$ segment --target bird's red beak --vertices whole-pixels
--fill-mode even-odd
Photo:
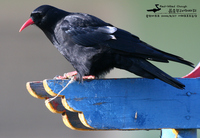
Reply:
[[[20,32],[24,29],[30,25],[34,24],[34,20],[33,22],[32,18],[31,18],[27,20],[22,26],[19,31]]]

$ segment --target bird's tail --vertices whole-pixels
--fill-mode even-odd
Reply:
[[[186,60],[181,57],[175,55],[162,51],[161,51],[164,55],[166,58],[166,59],[177,62],[190,66],[194,68],[194,64],[191,62]]]
[[[164,62],[168,62],[168,60],[174,61],[177,62],[190,66],[194,68],[194,64],[193,63],[186,60],[181,57],[168,53],[163,51],[151,46],[152,45],[150,45],[146,43],[141,41],[141,43],[147,45],[159,53],[154,55],[156,57],[152,57],[152,60],[157,61]],[[152,56],[151,54],[150,56]]]
[[[157,78],[175,87],[180,89],[184,89],[185,85],[180,82],[174,78],[164,72],[149,62],[144,59],[138,58],[133,58],[129,59],[124,57],[122,58],[126,58],[122,60],[127,62],[125,63],[123,63],[123,66],[121,61],[120,65],[121,63],[120,68],[123,69],[127,70],[137,75],[141,76],[145,78],[148,78],[152,79]],[[132,62],[131,64],[130,66],[130,62]]]

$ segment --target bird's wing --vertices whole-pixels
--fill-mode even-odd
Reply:
[[[112,35],[117,29],[116,27],[108,26],[94,27],[90,26],[88,27],[80,27],[72,28],[68,30],[65,30],[65,33],[69,36],[70,36],[72,41],[77,44],[84,46],[91,46],[107,41],[107,40],[116,39],[114,35]]]
[[[88,14],[78,13],[73,13],[73,14],[66,16],[60,26],[67,36],[71,40],[76,44],[89,47],[106,41],[108,40],[115,39],[114,35],[112,34],[115,33],[117,30],[117,28],[108,23],[107,23],[100,19],[94,16]]]
[[[121,29],[115,27],[110,24],[107,23],[98,18],[91,15],[78,13],[66,16],[62,24],[61,25],[62,30],[64,31],[68,38],[69,38],[76,44],[78,44],[84,46],[92,46],[98,44],[102,44],[111,48],[118,50],[122,52],[133,54],[143,54],[145,55],[153,51],[152,47],[140,41],[139,37],[135,36],[128,32]]]
[[[115,27],[110,24],[107,23],[98,18],[91,15],[85,14],[73,14],[75,15],[68,16],[63,20],[67,23],[65,23],[61,25],[61,26],[63,30],[67,35],[76,44],[88,47],[100,44],[109,47],[117,52],[121,54],[143,58],[155,61],[164,62],[168,62],[168,60],[170,60],[183,63],[192,66],[192,63],[186,61],[180,57],[165,52],[155,48],[142,41],[136,36],[124,30]]]
[[[117,30],[113,35],[115,36],[116,40],[111,40],[104,42],[103,41],[104,45],[111,47],[113,50],[114,48],[116,52],[126,55],[130,57],[132,56],[134,57],[138,57],[154,61],[163,62],[169,62],[169,60],[182,63],[193,67],[193,63],[189,62],[178,56],[162,51],[140,40],[139,37],[136,36],[126,31],[121,29],[117,29]]]

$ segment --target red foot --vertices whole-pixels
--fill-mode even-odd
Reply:
[[[71,71],[73,72],[64,73],[64,75],[63,76],[59,76],[54,79],[69,79],[74,76],[77,75],[77,71]],[[88,76],[84,76],[83,79],[95,79],[95,76],[90,75]],[[76,80],[76,77],[75,78]]]
[[[77,75],[77,71],[71,71],[73,72],[64,73],[64,75],[63,76],[59,76],[54,79],[68,79],[72,77],[73,76]]]
[[[73,76],[77,75],[77,71],[71,71],[73,72],[64,73],[64,77],[68,78],[67,79],[72,77]]]
[[[83,76],[83,79],[95,79],[95,76],[90,75],[88,76]]]

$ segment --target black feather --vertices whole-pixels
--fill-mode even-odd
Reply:
[[[110,24],[105,22],[97,17],[87,14],[79,13],[72,13],[64,11],[48,5],[44,5],[38,8],[31,13],[31,17],[37,26],[46,34],[49,39],[66,59],[71,63],[78,73],[78,79],[82,82],[82,77],[86,75],[93,75],[97,77],[102,76],[100,75],[105,74],[115,67],[129,71],[143,77],[152,79],[157,78],[177,88],[182,89],[186,86],[170,76],[159,69],[146,60],[151,60],[161,62],[168,62],[169,60],[185,64],[193,67],[193,64],[191,62],[187,61],[180,57],[160,50],[155,48],[148,44],[142,41],[136,36],[124,30],[117,28]],[[38,16],[39,13],[42,16]]]

